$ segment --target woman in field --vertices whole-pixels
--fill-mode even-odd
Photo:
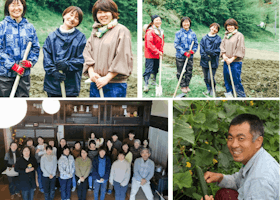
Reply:
[[[22,150],[22,155],[17,161],[15,167],[15,171],[19,172],[19,178],[18,182],[19,188],[21,191],[23,200],[33,200],[34,194],[34,189],[36,189],[35,176],[35,172],[38,166],[35,157],[31,156],[31,151],[29,147],[25,146]]]
[[[193,61],[193,54],[197,51],[198,47],[198,42],[196,34],[192,31],[191,26],[191,19],[188,17],[183,17],[181,20],[180,25],[181,29],[177,32],[176,31],[175,37],[174,46],[176,50],[176,58],[177,74],[177,78],[179,79],[185,62],[188,57],[188,59],[187,66],[180,84],[182,92],[186,93],[191,91],[189,87],[190,82],[192,77]],[[194,43],[192,48],[191,50],[191,45],[193,41]]]
[[[61,88],[60,82],[64,81],[66,94],[67,97],[75,97],[79,96],[80,89],[81,85],[81,79],[84,59],[82,54],[86,43],[86,39],[85,35],[76,28],[82,22],[83,18],[83,14],[82,10],[78,7],[74,6],[70,6],[64,10],[63,15],[63,24],[48,36],[43,46],[44,58],[43,62],[45,71],[46,72],[44,82],[44,89],[47,93],[49,97],[62,97]]]
[[[212,23],[210,26],[210,32],[201,39],[200,44],[200,53],[201,57],[200,64],[202,67],[203,72],[204,76],[204,79],[207,89],[206,95],[213,95],[213,89],[211,84],[211,80],[209,68],[209,60],[211,63],[212,73],[214,85],[214,91],[216,83],[214,78],[217,68],[218,68],[220,51],[221,38],[216,34],[218,33],[220,29],[220,25],[217,23]]]
[[[226,21],[224,25],[226,31],[220,47],[221,51],[221,55],[224,61],[224,69],[223,67],[224,75],[224,80],[227,93],[224,94],[227,96],[232,96],[233,92],[233,90],[229,73],[228,66],[229,65],[230,65],[234,84],[237,95],[237,97],[246,97],[246,95],[242,84],[241,81],[242,59],[244,58],[245,54],[245,45],[244,38],[243,34],[238,31],[238,24],[236,20],[232,18]]]
[[[17,158],[21,157],[20,156],[20,154],[18,150],[18,146],[16,142],[12,142],[10,145],[9,151],[5,154],[5,156],[4,160],[7,167],[7,168],[12,169],[12,168],[14,169],[16,162]],[[19,189],[18,180],[19,179],[18,175],[16,176],[9,176],[9,174],[7,174],[8,179],[9,183],[9,192],[10,190],[11,199],[14,199],[15,197],[15,195],[19,197],[21,197]]]
[[[118,23],[118,8],[114,1],[110,0],[98,0],[93,6],[92,10],[94,22],[93,26],[93,30],[84,50],[83,54],[85,60],[83,72],[86,76],[89,76],[92,82],[90,86],[90,97],[100,97],[99,89],[103,88],[104,97],[126,97],[127,83],[127,79],[131,73],[133,65],[133,58],[131,46],[131,38],[130,31],[124,26]]]
[[[34,66],[38,60],[40,47],[35,28],[32,24],[28,22],[26,18],[24,18],[27,8],[25,0],[6,0],[5,5],[4,12],[5,16],[4,20],[0,22],[0,97],[9,97],[17,74],[21,76],[17,90],[15,94],[16,97],[29,97],[30,83],[30,68]],[[26,60],[22,60],[26,49],[29,42],[32,42],[32,45]]]
[[[156,77],[158,72],[160,55],[161,56],[163,55],[164,37],[164,32],[162,28],[161,30],[161,24],[162,24],[160,16],[156,15],[152,15],[154,16],[151,16],[151,21],[149,25],[147,27],[145,37],[145,71],[143,75],[145,84],[143,92],[148,92],[149,89],[148,84],[149,86],[149,81],[151,74],[153,74],[152,83],[150,84],[155,85],[156,85]]]

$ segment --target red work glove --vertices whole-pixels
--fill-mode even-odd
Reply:
[[[192,50],[190,50],[190,54],[194,54],[194,51]]]
[[[12,68],[12,70],[16,72],[20,75],[23,75],[24,73],[24,68],[19,65],[15,63]]]
[[[22,61],[22,63],[23,67],[27,68],[31,68],[32,66],[31,62],[27,60],[26,60]]]
[[[187,52],[185,52],[184,55],[189,58],[190,58],[191,54],[190,54]]]

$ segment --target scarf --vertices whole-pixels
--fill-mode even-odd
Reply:
[[[225,33],[226,38],[229,39],[239,31],[236,29],[234,31],[230,33],[227,31]]]
[[[113,29],[117,24],[118,26],[118,22],[117,19],[113,19],[109,24],[105,25],[100,25],[98,26],[98,30],[95,34],[96,37],[101,38],[105,33],[111,29]]]
[[[153,31],[154,29],[155,34],[162,38],[163,32],[164,32],[162,28],[161,30],[161,27],[157,28],[154,24],[152,27]]]

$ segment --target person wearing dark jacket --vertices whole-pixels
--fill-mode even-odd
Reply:
[[[33,200],[34,194],[34,189],[36,188],[35,177],[35,172],[38,166],[37,161],[35,157],[31,156],[30,152],[31,152],[30,148],[27,146],[25,146],[22,151],[22,157],[19,158],[16,163],[15,167],[15,171],[19,172],[19,182],[18,180],[19,188],[22,192],[22,196],[23,200]]]
[[[109,178],[111,166],[111,161],[109,157],[107,156],[106,155],[106,150],[102,148],[100,148],[99,151],[99,155],[95,157],[94,158],[92,164],[93,170],[92,175],[94,182],[94,189],[95,187],[94,194],[94,199],[98,199],[99,191],[100,188],[101,192],[100,200],[104,200],[106,191],[107,182]]]
[[[14,168],[14,167],[16,163],[17,158],[20,157],[19,151],[18,150],[18,146],[16,142],[11,142],[9,150],[5,155],[4,161],[7,163],[5,163],[8,169],[6,170],[10,169]],[[9,192],[10,190],[11,199],[15,199],[14,198],[16,194],[18,197],[22,197],[21,196],[19,192],[18,185],[18,176],[10,176],[7,174],[8,179],[9,183]]]
[[[209,68],[209,60],[211,63],[213,80],[214,84],[214,89],[216,84],[214,77],[217,69],[218,68],[220,51],[221,37],[216,34],[219,32],[220,26],[218,23],[212,23],[210,26],[210,32],[201,39],[200,44],[200,53],[201,57],[200,64],[202,68],[204,75],[204,79],[207,89],[206,95],[210,94],[212,96],[213,94],[211,82],[211,80]]]
[[[0,22],[0,97],[9,97],[15,80],[18,74],[21,76],[15,95],[17,97],[29,97],[30,83],[30,72],[32,67],[37,63],[39,55],[40,47],[36,31],[34,27],[24,16],[26,12],[27,8],[25,0],[5,0],[4,13],[5,17],[4,20]],[[33,42],[26,60],[23,60],[23,57],[29,42]]]
[[[75,28],[81,23],[83,18],[83,12],[79,7],[71,6],[64,10],[63,15],[63,25],[62,25],[48,36],[43,46],[44,60],[43,62],[46,73],[44,81],[44,89],[47,93],[49,97],[62,97],[60,82],[64,81],[65,85],[66,95],[68,97],[75,97],[79,96],[84,59],[82,54],[86,43],[86,38],[84,34]]]
[[[119,140],[118,139],[118,135],[115,131],[112,135],[113,148],[116,148],[118,150],[116,151],[121,151],[122,146],[122,142]]]

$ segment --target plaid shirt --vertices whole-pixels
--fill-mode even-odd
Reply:
[[[38,60],[40,48],[39,42],[37,36],[36,31],[33,25],[26,20],[26,18],[22,18],[22,21],[18,23],[9,16],[6,16],[3,21],[0,22],[0,76],[11,77],[16,77],[17,73],[11,70],[12,66],[16,63],[18,64],[23,58],[28,42],[31,41],[32,45],[29,54],[27,58],[32,64],[34,66]],[[28,76],[30,73],[30,69],[26,69],[23,76]]]
[[[148,183],[152,177],[153,177],[154,173],[155,166],[153,161],[149,159],[148,159],[145,163],[143,158],[139,158],[135,160],[134,167],[134,173],[133,177],[138,181],[141,181],[141,179],[146,179]]]

